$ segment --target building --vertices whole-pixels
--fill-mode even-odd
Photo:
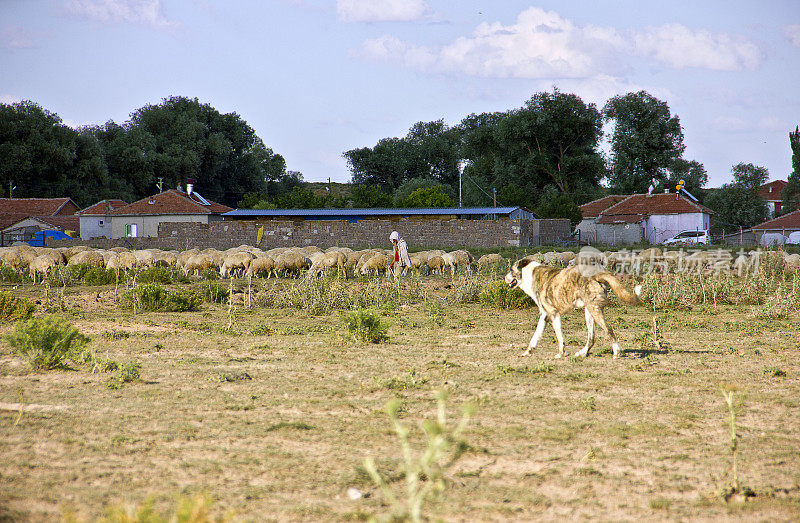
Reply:
[[[597,217],[592,220],[586,217],[583,232],[590,243],[598,243],[614,245],[646,242],[658,244],[683,231],[690,230],[709,230],[712,211],[704,206],[691,200],[685,196],[673,193],[637,194],[631,195],[599,212]],[[590,206],[587,215],[592,213]]]
[[[783,180],[776,180],[760,186],[757,194],[766,201],[769,211],[769,216],[773,218],[781,213],[783,203],[781,193],[788,183]]]
[[[224,214],[224,220],[292,220],[297,221],[320,220],[343,220],[353,223],[363,220],[397,220],[410,218],[418,219],[450,220],[455,219],[499,219],[503,220],[530,219],[535,219],[534,215],[526,207],[485,207],[463,208],[365,208],[317,209],[270,209],[266,210],[246,209],[239,209]]]
[[[595,238],[596,220],[603,211],[627,198],[627,195],[608,195],[579,206],[582,214],[582,220],[575,229],[575,239],[580,243],[586,242],[591,244]]]
[[[107,199],[96,203],[78,212],[80,227],[80,235],[81,239],[86,240],[98,237],[111,237],[111,224],[107,217],[110,212],[128,205],[128,203],[120,199]]]
[[[26,241],[32,238],[35,233],[44,230],[58,230],[62,232],[69,231],[76,235],[79,230],[79,222],[74,214],[80,209],[69,197],[60,198],[0,198],[0,229],[2,233],[1,244],[6,245],[16,241]]]
[[[790,243],[798,243],[798,234],[791,235],[800,231],[800,209],[767,221],[761,224],[754,226],[750,229],[754,235],[757,244],[762,244],[762,236],[765,234],[779,234],[790,239]]]
[[[104,227],[110,226],[110,238],[114,239],[129,237],[157,237],[159,224],[169,222],[193,222],[205,224],[216,221],[221,221],[223,214],[232,211],[230,207],[211,201],[207,200],[192,189],[191,185],[187,185],[187,193],[177,189],[167,190],[155,195],[147,197],[120,208],[112,210],[105,215]]]

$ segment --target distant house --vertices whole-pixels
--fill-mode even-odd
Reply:
[[[769,216],[774,217],[781,212],[783,204],[781,193],[788,183],[783,180],[775,180],[759,187],[758,196],[765,200],[769,209]]]
[[[800,210],[796,210],[752,227],[751,230],[755,236],[756,243],[761,243],[761,237],[766,233],[779,233],[784,236],[789,237],[793,233],[800,231]],[[798,235],[793,235],[793,240]]]
[[[230,207],[211,201],[207,200],[187,185],[187,192],[175,189],[167,190],[155,195],[147,197],[120,208],[112,210],[103,216],[110,224],[110,238],[114,239],[128,237],[157,237],[159,225],[165,222],[195,222],[207,224],[214,221],[221,221],[223,213],[233,211]]]
[[[80,224],[80,235],[81,239],[86,240],[98,237],[111,237],[111,225],[107,217],[110,212],[128,205],[128,203],[120,199],[107,199],[96,203],[78,212]]]
[[[584,204],[579,207],[582,214],[582,220],[575,229],[575,233],[576,239],[580,242],[586,241],[593,242],[595,237],[596,220],[603,211],[627,198],[627,195],[609,195]]]
[[[0,198],[0,229],[5,229],[11,225],[31,216],[55,216],[74,215],[80,208],[68,197],[61,198]]]
[[[0,229],[3,233],[3,243],[28,240],[37,232],[44,230],[59,230],[63,232],[70,231],[76,234],[79,230],[79,222],[74,213],[80,209],[69,197],[60,198],[0,198]]]
[[[637,194],[631,195],[599,212],[598,216],[584,225],[584,233],[590,242],[616,245],[646,242],[658,244],[685,230],[704,230],[710,228],[710,217],[714,212],[684,196],[671,193],[662,194]],[[592,213],[591,206],[587,215]]]

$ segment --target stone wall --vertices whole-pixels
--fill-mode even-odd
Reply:
[[[263,221],[225,221],[206,224],[194,223],[161,223],[158,238],[96,239],[85,241],[48,242],[48,246],[72,245],[77,243],[103,248],[118,246],[185,250],[193,247],[226,249],[244,244],[255,245],[259,227],[264,226],[264,233],[259,247],[264,248],[315,245],[322,248],[334,246],[349,247],[355,249],[387,245],[390,233],[396,229],[413,250],[430,247],[501,247],[538,245],[568,239],[570,232],[569,219],[539,220],[417,220],[405,219],[396,221],[382,220],[361,220],[355,223],[342,220],[298,221],[281,220]]]

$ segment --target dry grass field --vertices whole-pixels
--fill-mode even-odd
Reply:
[[[3,341],[0,352],[0,521],[98,520],[114,507],[132,510],[151,504],[156,514],[171,515],[181,499],[207,493],[210,514],[248,521],[313,521],[383,519],[393,510],[364,467],[369,456],[400,501],[407,497],[401,446],[385,408],[392,398],[400,401],[399,416],[415,454],[427,449],[421,422],[437,418],[436,391],[448,391],[447,414],[454,424],[468,402],[475,409],[461,437],[463,454],[445,470],[443,492],[423,505],[425,517],[450,521],[598,520],[617,521],[668,520],[797,521],[800,516],[800,320],[797,313],[773,316],[759,313],[760,306],[706,304],[677,309],[612,305],[605,314],[619,335],[624,357],[614,362],[602,333],[588,359],[554,359],[556,344],[551,326],[531,357],[519,357],[535,328],[536,309],[503,309],[455,298],[464,279],[438,276],[405,283],[402,292],[418,299],[386,303],[369,309],[387,328],[388,340],[380,343],[357,342],[347,330],[344,311],[245,305],[247,296],[235,292],[234,308],[206,302],[197,312],[161,313],[124,311],[113,303],[114,286],[75,286],[48,293],[49,307],[90,337],[95,366],[73,363],[66,369],[37,372]],[[730,418],[722,390],[736,390],[737,481],[754,496],[723,499],[722,493],[733,483]],[[582,313],[563,319],[568,351],[576,352],[586,340]],[[40,302],[36,317],[47,310],[42,285],[3,289]],[[358,295],[385,281],[350,280],[341,286]],[[110,361],[138,370],[128,381],[97,362]],[[272,293],[289,293],[294,280],[267,283]],[[6,335],[14,326],[7,322],[0,329]]]

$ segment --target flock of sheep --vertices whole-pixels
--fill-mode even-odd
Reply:
[[[156,249],[131,250],[119,247],[106,250],[80,246],[56,248],[41,248],[24,245],[0,248],[0,264],[18,271],[28,271],[33,281],[42,280],[59,265],[86,264],[111,270],[138,270],[156,266],[175,267],[187,275],[199,276],[207,270],[218,271],[221,277],[235,276],[242,277],[297,277],[304,273],[308,277],[334,273],[341,277],[386,273],[392,261],[393,251],[383,249],[354,250],[342,247],[332,247],[324,250],[314,246],[272,249],[265,251],[256,247],[244,245],[226,250],[208,249],[191,249],[184,251],[167,251]],[[576,263],[589,263],[620,272],[636,273],[644,269],[683,270],[706,272],[733,271],[741,276],[758,262],[759,250],[734,256],[727,250],[698,251],[688,254],[682,251],[663,251],[656,247],[637,252],[630,251],[602,252],[586,247],[577,254],[572,251],[536,253],[531,258],[552,266],[570,266]],[[505,270],[510,262],[498,254],[488,254],[477,260],[466,250],[451,251],[431,250],[411,253],[411,271],[435,274],[448,270],[452,275],[461,268],[483,270]],[[781,252],[785,271],[791,273],[800,272],[800,255]]]
[[[119,247],[106,250],[80,246],[57,248],[47,248],[19,245],[0,248],[0,264],[18,271],[28,271],[33,281],[42,280],[58,266],[85,264],[110,270],[139,270],[156,266],[175,267],[187,275],[200,276],[203,272],[211,270],[218,271],[221,277],[235,276],[244,277],[298,276],[304,272],[308,278],[326,273],[334,273],[342,277],[386,273],[392,261],[393,251],[383,249],[356,250],[334,247],[323,250],[315,246],[296,248],[277,248],[265,251],[256,247],[246,245],[221,251],[213,248],[181,251],[167,251],[156,249],[131,250]],[[411,271],[423,270],[429,273],[439,273],[448,268],[453,275],[461,267],[473,267],[474,257],[466,250],[449,251],[432,250],[411,254]],[[478,268],[507,267],[507,260],[496,254],[483,256],[477,263]]]

